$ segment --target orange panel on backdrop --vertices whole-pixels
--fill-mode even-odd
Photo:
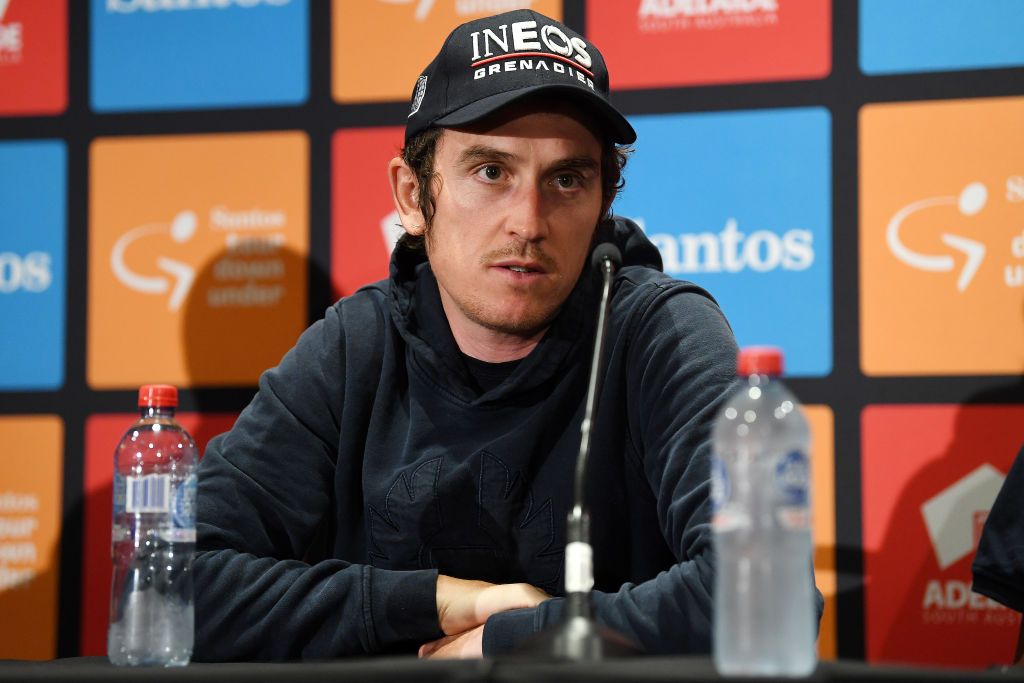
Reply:
[[[111,561],[111,535],[113,459],[114,450],[127,429],[139,418],[137,413],[93,415],[86,420],[85,435],[84,480],[82,580],[79,653],[83,655],[105,655],[106,643],[112,566]],[[237,415],[221,414],[182,413],[176,416],[180,424],[192,435],[202,454],[210,438],[231,428]]]
[[[57,114],[66,110],[68,100],[67,65],[68,25],[66,0],[0,0],[0,115]]]
[[[87,370],[88,383],[95,389],[130,388],[146,383],[163,382],[184,386],[254,385],[262,371],[276,364],[306,326],[308,233],[309,151],[305,132],[266,133],[99,139],[92,144],[90,155],[89,275]]]
[[[1024,97],[873,105],[862,108],[860,118],[860,262],[862,367],[868,375],[984,374],[1019,374],[1024,368],[1024,164]]]
[[[402,144],[404,129],[400,127],[343,129],[334,134],[332,144],[332,283],[335,297],[350,295],[361,286],[387,277],[389,257],[394,243],[403,231],[391,195],[387,167],[389,161],[398,154]]]
[[[827,0],[759,0],[723,3],[675,2],[664,0],[590,0],[587,4],[587,36],[594,41],[606,57],[613,89],[672,87],[686,85],[823,78],[831,71],[831,3]]]
[[[815,580],[825,599],[825,610],[821,620],[818,642],[819,658],[832,661],[837,658],[835,535],[834,425],[833,411],[826,405],[804,405],[804,411],[809,423],[811,434],[812,504]]]
[[[56,656],[58,581],[60,559],[59,546],[61,534],[64,426],[60,417],[48,415],[0,416],[0,441],[3,445],[4,458],[0,466],[0,605],[0,659],[48,659]]]
[[[447,34],[459,24],[478,18],[517,8],[530,8],[557,20],[562,18],[562,0],[334,0],[332,7],[332,88],[334,99],[341,103],[411,100],[413,88],[420,73],[438,52]]]
[[[971,591],[971,566],[984,520],[1024,438],[1024,406],[878,405],[866,408],[862,415],[863,548],[864,552],[866,656],[872,662],[897,662],[981,668],[997,663],[1010,663],[1021,615]]]

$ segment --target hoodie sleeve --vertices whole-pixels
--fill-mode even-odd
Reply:
[[[1021,498],[1024,491],[1024,447],[1023,445],[1001,488],[985,522],[972,568],[973,578],[972,591],[985,595],[1018,612],[1024,612],[1024,526],[1021,515]]]
[[[635,326],[627,370],[629,433],[657,502],[657,512],[663,533],[678,561],[654,578],[639,584],[626,583],[616,593],[593,592],[595,619],[637,643],[648,653],[708,653],[711,647],[712,591],[715,567],[710,525],[710,490],[711,427],[734,382],[737,348],[733,333],[716,303],[699,289],[678,283],[662,285]],[[493,615],[487,623],[484,634],[485,652],[492,655],[510,650],[526,636],[560,620],[565,600],[552,598],[534,609]],[[817,609],[820,618],[824,600],[816,591]]]
[[[230,431],[210,441],[199,469],[196,552],[193,567],[196,594],[194,658],[198,661],[312,659],[381,652],[410,641],[421,643],[441,636],[436,610],[436,571],[386,571],[337,559],[311,564],[302,561],[323,521],[334,507],[333,496],[346,495],[334,481],[345,380],[345,354],[341,306],[329,308],[325,318],[308,329],[279,365],[261,376],[258,393]]]

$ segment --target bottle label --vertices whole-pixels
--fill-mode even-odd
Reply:
[[[712,506],[712,529],[717,533],[723,533],[751,528],[751,518],[745,507],[732,500],[733,488],[728,466],[724,459],[716,455],[712,456],[711,469],[711,484],[710,499]]]
[[[193,473],[176,486],[174,491],[172,512],[173,524],[176,529],[195,529],[195,516],[197,485],[197,476]]]
[[[717,514],[729,499],[731,495],[731,483],[727,466],[721,457],[714,455],[711,460],[711,482],[710,499],[712,506],[712,511]]]
[[[799,450],[794,450],[781,457],[776,465],[775,472],[776,496],[776,507],[775,514],[778,525],[783,528],[791,530],[806,530],[810,524],[809,499],[810,469],[807,455]]]
[[[164,474],[151,474],[143,476],[126,476],[125,509],[127,513],[165,513],[170,511],[170,475]]]
[[[115,470],[113,480],[113,514],[115,518],[119,515],[125,513],[126,493],[126,485],[124,476]]]
[[[190,529],[176,528],[163,528],[159,534],[162,539],[170,543],[194,543],[196,539],[196,532],[194,528]]]
[[[784,506],[806,506],[808,502],[809,474],[809,464],[807,456],[801,451],[793,450],[781,457],[776,465],[775,472],[775,479],[778,504]]]

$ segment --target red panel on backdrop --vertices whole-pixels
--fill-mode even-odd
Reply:
[[[114,449],[126,431],[139,417],[134,413],[92,415],[87,419],[85,429],[83,540],[80,654],[85,655],[105,655],[111,573],[110,540],[112,510],[112,478]],[[214,436],[231,428],[237,416],[233,414],[210,414],[182,413],[177,415],[177,419],[196,441],[201,453],[205,450],[207,442]]]
[[[401,231],[400,225],[391,195],[387,172],[388,162],[399,153],[403,142],[404,130],[401,126],[342,130],[334,134],[332,144],[332,284],[335,297],[349,295],[363,285],[387,277],[391,248]]]
[[[970,591],[971,571],[981,525],[1024,438],[1024,406],[887,405],[867,407],[862,417],[863,526],[866,588],[865,607],[867,659],[876,662],[901,662],[983,668],[994,663],[1008,663],[1013,652],[1020,615]]]
[[[625,0],[613,2],[591,0],[586,7],[586,34],[600,47],[608,62],[613,89],[657,88],[690,85],[823,78],[831,71],[831,6],[829,0],[757,0],[742,3],[676,2],[669,0]]]
[[[68,97],[67,72],[67,0],[0,0],[0,115],[49,114],[61,113],[66,107]]]

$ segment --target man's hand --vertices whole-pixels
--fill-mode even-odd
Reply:
[[[494,613],[514,609],[532,607],[551,597],[544,592],[526,583],[510,584],[493,584],[486,582],[459,579],[440,574],[437,581],[436,598],[440,628],[449,636],[456,636],[482,625]]]
[[[419,658],[450,658],[465,659],[482,657],[482,643],[484,626],[480,625],[468,631],[455,635],[450,635],[422,645],[419,650]]]

